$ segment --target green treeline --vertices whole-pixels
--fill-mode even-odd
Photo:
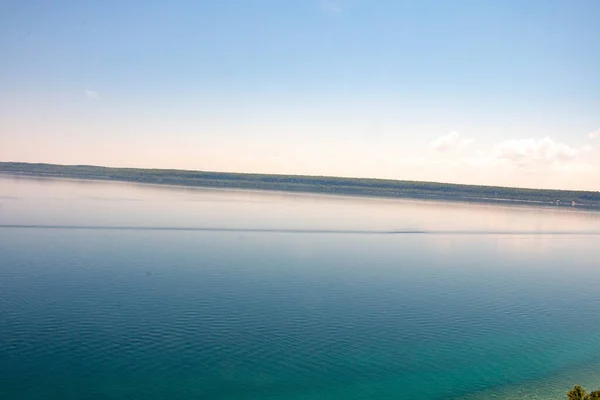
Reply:
[[[588,394],[581,386],[575,384],[574,388],[567,393],[567,400],[600,400],[600,390],[595,391]]]
[[[348,178],[313,176],[231,173],[161,169],[114,168],[82,165],[72,166],[10,162],[0,162],[0,172],[14,174],[85,179],[94,179],[190,186],[272,190],[391,197],[455,200],[460,201],[512,202],[570,206],[574,205],[589,208],[600,208],[600,192],[557,190],[525,189],[519,188],[467,185],[378,179]]]

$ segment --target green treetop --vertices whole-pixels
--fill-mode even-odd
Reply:
[[[581,386],[575,385],[573,389],[567,393],[567,400],[600,400],[600,390],[595,391],[588,394],[586,392]]]

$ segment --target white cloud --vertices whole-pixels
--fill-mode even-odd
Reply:
[[[595,139],[600,138],[600,129],[597,130],[589,133],[588,132],[588,137],[591,139]]]
[[[436,139],[429,144],[434,150],[442,152],[454,149],[461,149],[467,146],[474,141],[470,139],[466,139],[462,138],[459,132],[453,131]]]
[[[590,150],[589,146],[581,148],[574,148],[560,142],[556,142],[548,137],[540,139],[529,138],[505,141],[496,146],[495,153],[497,158],[523,168],[534,169],[541,167],[545,168],[551,166],[555,168],[568,169],[572,169],[577,163],[577,158],[582,152]]]
[[[98,92],[96,91],[87,89],[86,91],[85,89],[85,94],[89,100],[99,100],[100,98],[100,96]]]
[[[319,3],[320,8],[325,12],[332,14],[338,14],[342,12],[342,8],[339,2],[335,0],[320,0]]]

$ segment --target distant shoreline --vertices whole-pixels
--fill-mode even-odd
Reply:
[[[531,189],[410,181],[358,178],[348,178],[311,176],[235,173],[158,169],[116,168],[93,166],[73,166],[49,164],[37,164],[14,162],[0,162],[0,173],[16,176],[25,176],[113,181],[194,187],[242,189],[339,195],[437,200],[492,204],[517,204],[537,206],[553,206],[592,209],[600,210],[600,192],[540,189]]]

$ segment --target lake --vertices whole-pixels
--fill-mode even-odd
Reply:
[[[600,213],[574,209],[454,203],[141,185],[124,183],[15,177],[0,176],[0,399],[319,399],[561,399],[575,383],[600,390]]]

